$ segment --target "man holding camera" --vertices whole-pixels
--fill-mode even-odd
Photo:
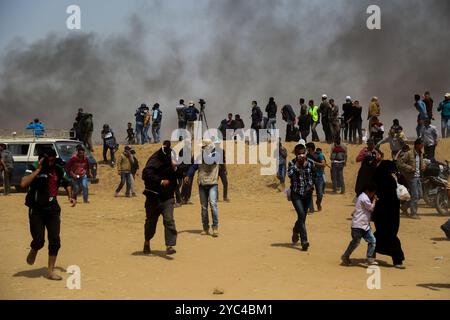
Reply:
[[[314,189],[313,170],[313,165],[306,157],[306,147],[302,144],[298,144],[295,148],[294,152],[296,157],[289,163],[288,170],[288,176],[291,180],[290,197],[298,216],[298,218],[293,228],[292,243],[295,245],[301,240],[302,251],[307,251],[309,247],[309,243],[307,238],[306,221],[307,211],[310,206],[310,203],[312,199],[312,193]]]
[[[62,277],[54,273],[54,268],[58,252],[60,248],[60,215],[61,209],[57,200],[59,186],[63,186],[66,190],[72,207],[76,206],[76,200],[72,196],[72,192],[67,175],[57,156],[55,150],[49,149],[41,154],[38,161],[35,166],[26,171],[27,175],[22,178],[21,183],[22,188],[29,188],[26,198],[25,204],[29,207],[29,221],[31,234],[33,239],[31,243],[31,249],[27,257],[27,262],[30,266],[34,264],[38,251],[44,246],[45,240],[45,228],[47,231],[49,244],[48,249],[49,253],[47,278],[51,280],[62,280]]]

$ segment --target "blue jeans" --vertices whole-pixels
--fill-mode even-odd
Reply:
[[[150,125],[148,125],[143,128],[144,142],[146,143],[150,143],[151,141],[151,139],[148,133],[149,129],[150,129]]]
[[[89,181],[87,176],[85,174],[84,176],[79,178],[80,179],[74,179],[72,185],[73,183],[73,193],[76,200],[76,198],[80,192],[80,188],[82,190],[83,196],[83,201],[86,202],[88,201],[88,185]]]
[[[135,131],[136,129],[136,143],[139,144],[144,144],[145,142],[144,125],[142,122],[136,122]]]
[[[450,137],[450,116],[449,118],[441,116],[441,124],[442,138],[446,138]]]
[[[411,200],[409,202],[409,206],[411,210],[411,214],[414,215],[412,216],[417,215],[417,205],[418,201],[422,198],[423,194],[422,187],[421,179],[419,178],[414,178],[410,181],[409,186],[409,191],[411,196]]]
[[[199,194],[201,205],[201,214],[203,227],[204,231],[209,229],[208,205],[208,202],[211,207],[212,215],[212,227],[214,228],[218,227],[218,209],[217,205],[218,197],[218,185],[199,185]]]
[[[280,181],[281,184],[283,184],[285,183],[286,171],[286,163],[280,163],[278,166],[278,170],[277,177]]]
[[[351,231],[352,240],[349,244],[347,249],[344,254],[345,258],[346,256],[348,259],[355,249],[359,246],[362,237],[368,244],[367,255],[367,258],[372,258],[375,252],[376,246],[376,240],[371,230],[372,229],[370,229],[366,231],[362,229],[356,228],[352,228]]]
[[[152,133],[154,141],[154,143],[159,143],[160,141],[160,132],[161,124],[159,123],[157,124],[153,124],[152,129]]]
[[[306,225],[307,207],[309,209],[312,196],[308,195],[302,196],[296,193],[292,192],[291,195],[291,200],[296,211],[298,217],[296,222],[293,228],[293,234],[300,234],[301,244],[308,243]]]
[[[133,182],[132,175],[131,173],[127,173],[121,172],[123,173],[120,173],[121,180],[119,185],[116,190],[116,194],[117,192],[118,194],[126,183],[126,196],[130,196]]]
[[[332,175],[332,179],[333,191],[336,192],[338,187],[339,188],[340,188],[342,193],[345,192],[345,185],[343,172],[344,164],[342,163],[332,163],[332,171],[331,169]]]

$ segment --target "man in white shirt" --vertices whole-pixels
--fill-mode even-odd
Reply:
[[[354,250],[358,247],[362,238],[368,243],[367,256],[367,264],[374,264],[373,256],[375,252],[376,244],[376,240],[371,230],[370,222],[371,220],[371,215],[375,207],[377,199],[375,194],[377,190],[373,184],[369,183],[364,189],[356,201],[355,210],[353,214],[351,232],[352,239],[347,248],[347,249],[341,258],[342,264],[347,266],[351,264],[350,256]]]

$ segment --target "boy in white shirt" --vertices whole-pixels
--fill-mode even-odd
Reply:
[[[369,183],[364,189],[365,190],[358,198],[355,206],[355,210],[353,214],[351,232],[352,239],[347,249],[341,258],[342,264],[347,266],[351,264],[350,256],[354,250],[358,247],[362,238],[368,243],[367,256],[367,262],[369,265],[374,264],[373,256],[375,252],[376,244],[376,240],[371,230],[370,222],[371,220],[371,215],[375,207],[377,199],[375,194],[377,190],[373,184]]]

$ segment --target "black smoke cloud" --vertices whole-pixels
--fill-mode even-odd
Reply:
[[[195,100],[202,97],[207,100],[207,116],[210,125],[216,125],[228,112],[239,113],[248,126],[250,102],[256,99],[263,108],[269,97],[274,96],[279,105],[290,104],[296,106],[300,96],[318,101],[321,94],[325,93],[342,103],[346,94],[358,99],[366,106],[371,96],[378,96],[382,104],[383,119],[387,124],[397,116],[407,129],[409,135],[413,135],[415,114],[412,101],[413,94],[430,90],[436,101],[440,101],[444,92],[450,91],[450,62],[449,58],[450,2],[445,0],[372,1],[368,0],[307,1],[293,0],[221,0],[199,2],[195,15],[186,20],[186,28],[197,31],[181,34],[171,24],[172,16],[164,16],[166,3],[158,1],[148,6],[151,12],[144,17],[139,14],[130,16],[128,31],[104,38],[96,34],[77,33],[65,36],[50,33],[46,38],[29,45],[11,45],[1,60],[0,89],[1,127],[21,127],[32,118],[40,117],[51,127],[70,127],[77,107],[83,106],[94,114],[97,129],[104,123],[109,123],[121,133],[127,122],[132,120],[135,107],[142,102],[150,104],[159,101],[165,114],[163,134],[167,137],[176,123],[174,109],[178,99]],[[382,29],[371,31],[366,28],[366,9],[371,3],[381,7]]]

